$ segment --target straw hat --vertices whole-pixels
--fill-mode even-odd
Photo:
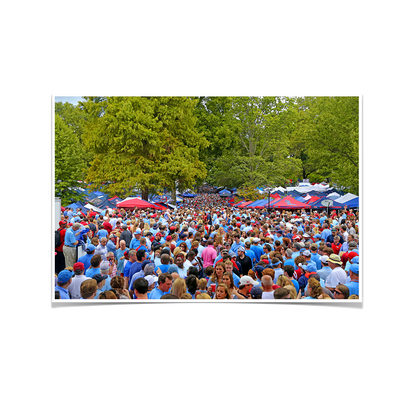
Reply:
[[[327,261],[328,261],[335,264],[342,265],[341,259],[340,259],[339,255],[332,253],[329,257]]]

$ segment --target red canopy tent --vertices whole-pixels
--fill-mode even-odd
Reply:
[[[239,208],[243,208],[248,205],[254,202],[254,200],[250,201],[248,201],[244,202],[237,206]]]
[[[161,207],[141,199],[128,199],[130,200],[125,200],[118,203],[117,202],[117,207],[120,208],[137,208],[142,209],[149,208],[158,209],[162,209]]]
[[[296,200],[290,196],[286,196],[277,202],[273,204],[273,208],[288,209],[303,209],[301,208],[308,209],[312,207],[309,205]]]

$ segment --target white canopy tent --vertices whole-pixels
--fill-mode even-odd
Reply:
[[[358,196],[355,195],[350,193],[348,193],[335,200],[337,202],[342,203],[342,204],[351,200],[358,197]]]

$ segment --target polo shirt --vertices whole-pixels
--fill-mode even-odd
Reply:
[[[354,295],[352,294],[359,295],[359,282],[357,281],[350,281],[352,282],[345,283],[345,287],[346,285],[349,289],[349,296]]]
[[[137,238],[133,237],[129,245],[130,250],[131,249],[135,249],[139,247],[140,245],[140,240],[136,239]]]
[[[203,268],[205,268],[210,265],[213,265],[215,259],[217,255],[216,251],[213,246],[214,245],[208,245],[202,253],[203,264]]]
[[[91,258],[92,258],[94,254],[86,254],[82,256],[78,259],[78,262],[82,262],[83,263],[85,268],[85,273],[88,268],[89,268],[91,264],[90,265]]]
[[[331,274],[332,270],[330,267],[322,267],[321,269],[317,271],[317,273],[324,282],[326,282],[327,277]]]
[[[71,227],[66,230],[64,241],[64,245],[75,247],[77,246],[75,245],[72,244],[77,241],[77,239],[75,235],[75,231],[73,231],[72,227]],[[77,230],[76,232],[78,232]]]
[[[261,246],[257,245],[252,245],[250,248],[250,250],[254,252],[256,260],[256,262],[257,264],[260,260],[261,255],[265,254],[264,253],[263,248]]]
[[[55,291],[59,291],[60,297],[60,299],[67,299],[69,300],[70,298],[68,290],[57,285],[55,287]]]
[[[319,258],[320,258],[320,255],[316,253],[311,253],[311,259],[316,265],[317,270],[320,270],[322,267],[321,262]]]
[[[126,262],[128,263],[126,263],[123,271],[124,277],[129,277],[129,273],[130,267],[133,263],[129,261]]]
[[[85,275],[90,278],[91,278],[96,274],[100,274],[100,267],[96,268],[88,269],[85,271]]]
[[[85,280],[90,279],[90,278],[84,275],[76,275],[76,276],[72,278],[72,281],[68,288],[68,292],[70,293],[70,298],[73,299],[78,299],[81,297],[80,290],[81,283]]]
[[[160,289],[157,287],[158,288],[154,288],[148,295],[148,298],[151,299],[159,299],[164,295],[170,293],[170,289],[168,292],[164,292]]]

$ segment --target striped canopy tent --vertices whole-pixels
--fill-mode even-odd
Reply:
[[[275,203],[273,205],[274,208],[283,209],[302,209],[302,208],[306,209],[310,209],[311,207],[310,205],[302,203],[298,201],[290,196],[286,196]]]
[[[324,197],[310,204],[313,210],[314,209],[323,209],[328,207],[326,205],[322,205],[322,202],[325,200],[330,200],[333,202],[332,205],[329,206],[329,209],[339,209],[343,208],[343,204],[338,203],[330,198]]]
[[[120,208],[131,209],[135,208],[142,209],[150,208],[157,209],[162,209],[161,207],[144,200],[140,199],[126,199],[121,202],[117,203],[117,207]]]
[[[250,204],[254,202],[255,201],[246,201],[237,206],[239,208],[243,208]]]

